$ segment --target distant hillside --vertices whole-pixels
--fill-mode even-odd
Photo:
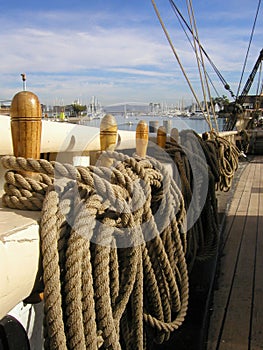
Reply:
[[[102,107],[106,114],[107,113],[148,113],[150,110],[150,106],[148,105],[123,104],[119,104],[117,105],[113,105]]]

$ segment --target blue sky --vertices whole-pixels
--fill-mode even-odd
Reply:
[[[79,98],[82,104],[88,104],[92,96],[96,96],[103,105],[125,102],[163,102],[169,104],[177,104],[180,100],[191,101],[193,97],[160,25],[150,0],[107,0],[85,1],[76,0],[16,1],[10,0],[0,2],[0,19],[1,23],[0,40],[1,53],[0,76],[0,99],[11,99],[15,93],[22,88],[20,73],[27,73],[27,89],[36,93],[43,104],[68,104]],[[259,0],[212,0],[192,1],[200,41],[210,57],[232,89],[236,94]],[[198,96],[202,99],[195,55],[176,17],[168,0],[156,0],[156,4],[173,42],[175,49]],[[261,6],[243,80],[243,86],[262,48],[263,37],[262,12]],[[230,97],[210,66],[206,63],[206,68],[220,96],[225,95]],[[185,0],[174,1],[189,23]],[[216,98],[216,92],[211,88],[212,95]]]

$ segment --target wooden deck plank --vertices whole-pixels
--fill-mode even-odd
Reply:
[[[263,313],[262,307],[263,267],[263,248],[262,243],[263,239],[262,234],[263,215],[261,207],[263,203],[262,194],[262,164],[260,160],[255,163],[250,163],[243,172],[238,182],[228,214],[223,240],[223,254],[220,260],[220,272],[218,282],[219,289],[214,292],[213,305],[214,310],[211,317],[207,345],[207,350],[249,349],[254,350],[263,349],[262,331]]]
[[[230,291],[225,320],[223,326],[224,327],[220,341],[220,350],[234,350],[238,349],[240,350],[249,348],[250,320],[251,306],[251,302],[253,294],[252,288],[253,284],[254,252],[255,250],[256,234],[249,229],[256,224],[257,217],[248,217],[243,233],[242,241],[240,246],[240,250],[236,264],[235,274],[233,276],[233,284]]]
[[[245,186],[236,214],[236,218],[241,218],[244,225],[240,227],[238,223],[231,229],[231,236],[239,236],[234,241],[235,245],[228,243],[225,249],[225,253],[228,257],[229,261],[229,265],[225,265],[224,270],[228,269],[233,272],[230,285],[225,286],[229,290],[227,303],[225,307],[224,319],[222,321],[222,329],[219,340],[220,342],[220,349],[228,350],[233,349],[248,349],[248,344],[250,324],[250,317],[249,319],[251,305],[250,302],[252,295],[251,287],[253,280],[253,276],[251,276],[251,268],[253,272],[254,259],[255,233],[249,231],[252,224],[254,226],[254,218],[247,215],[250,210],[251,200],[250,202],[251,177],[249,176],[246,181]],[[250,172],[253,178],[254,172],[254,166]],[[237,254],[233,254],[234,249]],[[237,340],[233,343],[233,339]],[[240,342],[237,345],[236,341]]]
[[[224,232],[222,234],[222,249],[223,249],[229,236],[230,231],[231,233],[231,228],[233,227],[235,218],[240,202],[241,201],[243,197],[243,193],[245,188],[244,184],[251,175],[248,167],[246,167],[243,172],[240,180],[241,182],[240,186],[238,186],[235,190],[235,192],[232,198],[233,199],[229,198],[230,201],[231,199],[231,203],[228,210],[226,223],[225,224]]]
[[[251,334],[251,350],[263,349],[263,305],[262,301],[263,291],[263,171],[262,166],[259,172],[259,180],[255,187],[258,188],[259,193],[258,212],[257,242],[256,249],[256,262],[255,275],[254,296],[253,305],[251,327],[252,325]]]
[[[224,251],[224,254],[221,258],[220,264],[221,268],[220,276],[218,281],[219,287],[214,293],[213,302],[212,309],[213,307],[213,312],[211,316],[210,324],[209,337],[208,341],[207,350],[212,350],[217,349],[217,345],[218,339],[220,339],[225,316],[225,310],[227,309],[230,289],[231,289],[233,277],[235,272],[235,261],[237,260],[238,252],[238,244],[241,238],[242,231],[245,223],[245,217],[236,217],[233,224],[235,228],[232,231],[231,237],[229,237],[228,242]],[[228,250],[231,250],[231,254],[230,254]]]
[[[221,328],[224,321],[225,314],[225,310],[227,307],[229,295],[229,291],[231,288],[235,267],[235,261],[237,260],[239,244],[245,223],[245,216],[240,216],[236,215],[240,204],[243,197],[243,193],[245,188],[244,183],[247,182],[251,175],[251,171],[247,167],[243,172],[239,181],[244,182],[243,185],[236,188],[227,216],[225,229],[222,235],[222,247],[223,253],[220,260],[220,273],[219,278],[220,284],[220,288],[214,292],[213,305],[214,311],[211,316],[209,337],[208,342],[207,349],[210,350],[216,349],[217,345],[217,342],[221,335]]]

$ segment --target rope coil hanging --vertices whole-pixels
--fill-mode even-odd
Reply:
[[[175,180],[180,185],[188,218],[186,222],[191,223],[187,230],[187,246],[186,257],[189,273],[191,273],[194,264],[198,262],[203,263],[214,257],[218,247],[219,233],[217,213],[217,204],[215,194],[215,177],[206,161],[205,152],[202,157],[198,155],[197,151],[199,143],[205,143],[199,136],[191,130],[185,130],[180,133],[183,146],[179,144],[174,140],[166,141],[165,150],[173,160],[178,170]],[[204,182],[208,182],[206,191],[202,190]],[[199,150],[202,154],[204,145]]]
[[[152,342],[161,343],[168,339],[171,332],[180,327],[186,315],[188,300],[188,273],[185,256],[187,238],[184,225],[185,213],[183,197],[177,186],[159,162],[151,158],[145,160],[132,158],[116,152],[107,152],[107,156],[114,158],[114,166],[110,169],[102,167],[75,167],[65,164],[5,156],[2,160],[3,166],[9,170],[6,176],[6,192],[3,197],[3,203],[7,206],[20,209],[42,210],[41,227],[41,241],[45,304],[45,348],[50,349],[122,349],[146,349]],[[39,181],[25,178],[14,172],[22,170],[39,173]],[[116,248],[122,243],[124,248]]]
[[[218,249],[219,235],[219,228],[216,190],[227,191],[230,189],[235,172],[238,166],[238,160],[239,152],[236,146],[224,138],[213,132],[204,134],[204,139],[192,130],[184,130],[180,132],[180,145],[171,136],[170,141],[166,141],[165,150],[173,160],[178,170],[175,180],[180,186],[184,200],[186,212],[188,213],[188,221],[195,221],[193,225],[187,230],[187,246],[186,257],[189,273],[191,273],[194,264],[199,262],[202,263],[214,257]],[[189,217],[190,207],[193,201],[195,201],[193,208],[201,209],[199,216],[194,220]],[[203,181],[206,181],[205,174],[208,175],[207,181],[208,181],[207,193],[201,190]],[[205,196],[205,200],[201,204],[200,197]]]

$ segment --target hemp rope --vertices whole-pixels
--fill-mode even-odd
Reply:
[[[175,140],[170,142],[166,142],[166,151],[174,161],[178,171],[178,178],[174,181],[181,184],[182,193],[184,198],[185,208],[188,213],[189,206],[192,200],[195,200],[194,205],[197,209],[200,207],[200,198],[194,199],[193,195],[197,193],[200,197],[202,178],[203,171],[208,172],[208,180],[209,178],[208,191],[203,208],[194,225],[187,231],[188,248],[186,254],[186,258],[189,272],[191,272],[195,262],[204,262],[213,257],[216,251],[219,237],[217,217],[217,205],[215,197],[215,190],[214,177],[208,167],[204,164],[204,160],[198,157],[196,153],[196,147],[194,157],[196,158],[195,165],[197,168],[194,172],[195,180],[196,180],[194,185],[192,180],[193,172],[189,158],[191,151],[185,147],[180,146]],[[189,132],[188,137],[195,138],[195,134]],[[194,190],[193,185],[199,188],[195,189]],[[184,140],[185,145],[186,140]]]
[[[211,139],[205,141],[195,132],[191,130],[183,130],[180,134],[183,139],[188,135],[191,134],[195,135],[201,146],[206,158],[207,163],[209,166],[214,176],[217,185],[216,189],[218,189],[221,191],[228,191],[231,187],[233,178],[236,171],[238,167],[238,159],[240,152],[236,146],[225,138],[220,136],[216,132],[212,131],[210,133]],[[189,141],[188,146],[191,151],[196,152],[196,150],[192,149],[192,145]]]
[[[235,172],[238,167],[238,159],[240,152],[237,147],[230,142],[223,138],[218,135],[215,135],[215,141],[217,144],[218,154],[218,158],[220,174],[220,180],[218,184],[218,188],[222,191],[226,192],[230,190],[234,176]]]
[[[107,152],[108,157],[114,158],[115,165],[110,169],[100,167],[74,167],[68,164],[11,157],[7,156],[2,158],[3,167],[11,169],[6,177],[10,182],[3,197],[3,203],[11,208],[42,210],[41,229],[41,241],[45,304],[45,349],[122,349],[146,349],[148,343],[155,342],[160,343],[168,339],[170,334],[181,325],[186,315],[188,300],[188,273],[185,258],[186,244],[187,240],[184,228],[185,209],[181,192],[160,163],[150,158],[146,160],[136,159],[114,152]],[[16,174],[13,171],[33,171],[39,173],[39,182]],[[130,243],[130,248],[116,248],[119,243]],[[144,234],[147,242],[140,242]],[[124,228],[129,234],[123,237]]]

